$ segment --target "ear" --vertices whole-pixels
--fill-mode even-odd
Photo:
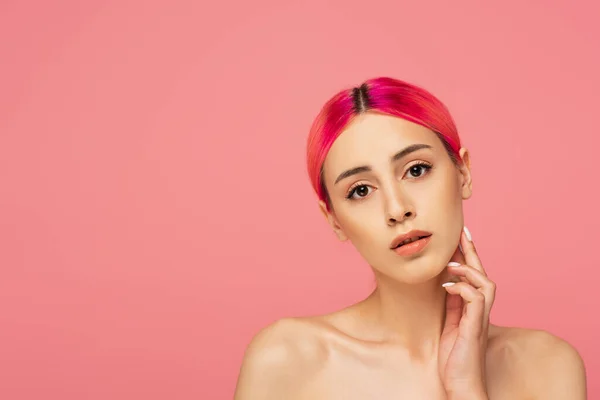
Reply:
[[[339,224],[335,215],[332,211],[327,210],[327,204],[321,200],[317,203],[319,203],[319,207],[321,211],[327,220],[330,225],[333,229],[339,240],[343,241],[347,240],[347,237]]]
[[[470,158],[468,150],[465,148],[460,148],[459,154],[462,160],[462,164],[459,168],[461,183],[461,190],[462,198],[466,200],[470,198],[472,194],[472,179]]]

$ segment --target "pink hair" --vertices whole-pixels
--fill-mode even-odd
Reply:
[[[307,161],[308,173],[313,187],[319,199],[325,201],[329,207],[328,196],[322,178],[322,170],[324,161],[333,143],[355,116],[368,111],[373,111],[405,119],[430,129],[438,135],[444,144],[449,154],[455,163],[459,160],[460,139],[454,122],[448,110],[442,102],[426,90],[406,82],[386,77],[380,77],[365,81],[360,87],[343,90],[332,97],[323,107],[312,124],[307,143]]]

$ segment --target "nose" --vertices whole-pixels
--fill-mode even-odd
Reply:
[[[404,221],[404,220],[415,217],[416,212],[412,202],[406,195],[402,193],[396,188],[391,188],[385,196],[385,212],[386,222],[389,226],[393,226]]]

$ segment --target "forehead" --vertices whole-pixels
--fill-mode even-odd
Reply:
[[[434,132],[422,126],[398,117],[373,113],[365,113],[356,117],[338,137],[333,144],[324,162],[324,167],[327,175],[338,172],[361,165],[367,165],[388,164],[391,157],[400,150],[412,144],[421,143],[432,146],[434,152],[445,151],[440,140]]]

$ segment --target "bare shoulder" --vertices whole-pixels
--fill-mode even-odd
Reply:
[[[557,399],[586,399],[586,379],[584,363],[578,351],[567,341],[546,331],[531,329],[495,326],[490,332],[488,354],[494,362],[497,368],[503,368],[511,371],[511,375],[518,378],[524,389],[532,398]]]
[[[315,319],[306,317],[304,318],[285,318],[277,321],[258,332],[251,341],[246,351],[245,360],[267,366],[282,367],[294,360],[293,365],[299,365],[303,362],[310,362],[322,356],[325,349],[320,333],[320,328]]]
[[[327,358],[327,349],[322,338],[320,326],[315,319],[307,318],[285,318],[277,321],[259,331],[252,339],[245,352],[237,384],[235,400],[266,399],[279,399],[285,397],[312,374],[317,373],[319,366]]]

